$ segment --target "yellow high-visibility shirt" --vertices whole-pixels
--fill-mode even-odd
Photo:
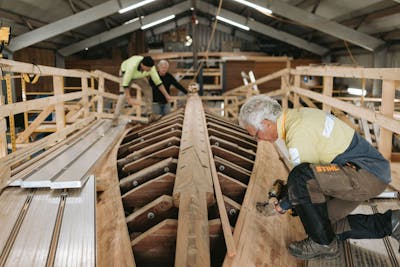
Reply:
[[[140,71],[139,69],[139,65],[142,60],[143,60],[143,56],[133,56],[122,62],[121,67],[121,71],[125,73],[123,75],[122,86],[125,87],[129,86],[130,82],[133,80],[143,78],[150,76],[155,85],[158,86],[162,84],[162,82],[159,76],[155,66],[154,66],[149,70],[151,71]]]
[[[290,160],[294,166],[304,162],[316,164],[326,164],[331,163],[334,158],[345,151],[349,146],[352,140],[354,134],[354,130],[344,122],[332,115],[318,109],[308,108],[300,108],[298,109],[289,109],[282,112],[277,121],[278,136],[284,140],[288,149]]]

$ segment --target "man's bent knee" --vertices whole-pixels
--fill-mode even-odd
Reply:
[[[313,202],[309,192],[310,186],[313,188],[318,186],[318,183],[316,186],[312,186],[314,181],[315,181],[315,177],[309,163],[302,163],[297,166],[289,173],[288,180],[288,190],[289,198],[290,202],[294,205],[300,204],[311,203]],[[316,201],[320,203],[323,198],[319,197],[320,201]]]

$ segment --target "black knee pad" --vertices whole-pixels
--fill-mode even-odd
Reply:
[[[315,179],[314,173],[310,167],[310,163],[302,163],[293,168],[288,177],[288,193],[289,199],[292,205],[311,203],[311,201],[307,186],[307,182],[311,179]]]

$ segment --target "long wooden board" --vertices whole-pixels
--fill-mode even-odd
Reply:
[[[62,173],[68,165],[72,163],[72,162],[95,142],[102,137],[109,128],[112,122],[109,121],[104,123],[91,134],[85,137],[84,139],[70,147],[66,152],[61,154],[41,168],[36,172],[29,175],[22,181],[21,186],[25,188],[36,187],[51,187],[51,180],[53,179]]]
[[[108,152],[109,149],[114,145],[118,138],[122,133],[125,126],[124,124],[120,124],[119,126],[109,129],[107,133],[90,147],[87,151],[74,161],[61,175],[56,178],[58,179],[51,180],[50,188],[54,189],[71,188],[80,188],[85,183],[88,176],[86,175],[88,172],[100,157]]]
[[[132,251],[122,203],[117,171],[116,164],[118,148],[117,144],[107,155],[97,162],[93,169],[96,179],[96,184],[103,184],[103,191],[98,194],[96,208],[96,266],[101,267],[117,266],[126,267],[132,267],[136,266],[134,260],[133,252]],[[122,141],[122,137],[118,142],[119,143]]]
[[[232,258],[226,257],[223,266],[235,266],[239,267],[246,266],[303,266],[304,262],[298,260],[289,254],[287,247],[290,241],[299,240],[305,237],[300,220],[289,215],[279,215],[266,217],[257,212],[256,207],[256,202],[265,201],[269,189],[275,179],[282,178],[286,178],[288,174],[285,166],[279,159],[279,157],[272,144],[265,142],[259,142],[255,164],[253,171],[240,212],[238,220],[234,230],[234,239],[236,243],[238,252],[236,256]]]

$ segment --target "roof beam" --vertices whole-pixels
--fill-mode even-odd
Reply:
[[[111,0],[104,3],[67,17],[41,27],[18,36],[14,38],[8,47],[13,52],[37,43],[48,39],[73,29],[97,20],[104,17],[111,15],[117,12],[122,8],[136,3],[141,2],[141,0],[121,0],[117,1]]]
[[[272,27],[256,21],[248,20],[247,18],[221,8],[220,16],[227,18],[244,25],[248,26],[252,30],[279,40],[300,48],[304,49],[315,54],[321,55],[321,56],[327,53],[328,49],[295,36],[282,31],[277,30]],[[201,11],[212,15],[216,14],[217,7],[209,4],[202,1],[197,1],[197,8]]]
[[[185,1],[181,3],[154,13],[148,16],[145,16],[141,21],[137,21],[119,26],[86,39],[58,50],[59,53],[64,56],[68,56],[85,49],[86,48],[92,47],[123,35],[137,30],[143,25],[141,24],[147,24],[157,20],[171,15],[175,15],[187,11],[190,7],[189,1]]]
[[[175,24],[175,22],[171,22],[166,24],[164,24],[159,27],[155,27],[153,31],[154,34],[161,34],[175,28],[176,26],[180,26],[185,25],[191,23],[191,17],[185,17],[178,19]],[[254,35],[244,33],[244,32],[240,31],[236,31],[234,35],[234,37],[240,38],[250,42],[254,41],[255,38]],[[216,29],[217,30],[224,33],[231,34],[232,32],[232,27],[223,25],[219,23],[218,22]],[[205,18],[201,17],[197,17],[199,24],[205,26],[209,26],[209,21]]]
[[[266,6],[265,1],[259,0],[254,0],[255,3],[261,6],[265,6],[272,10],[274,14],[282,16],[310,27],[331,35],[337,38],[342,39],[359,46],[370,51],[374,51],[376,49],[385,43],[382,40],[352,29],[330,20],[324,18],[320,16],[310,13],[302,9],[288,4],[282,1],[274,0],[268,0],[268,6]]]

